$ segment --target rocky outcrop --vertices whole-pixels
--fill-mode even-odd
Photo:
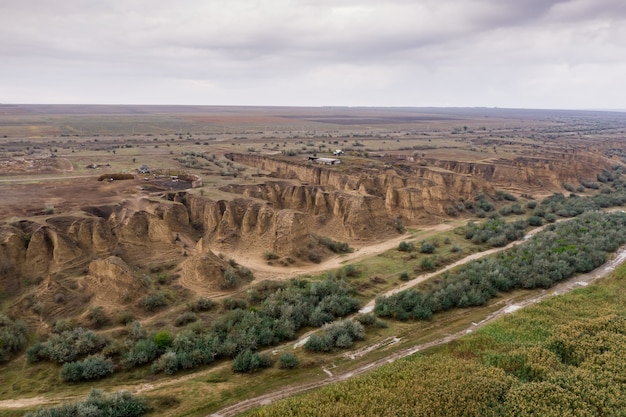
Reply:
[[[110,206],[97,210],[87,207],[86,212],[95,215],[52,216],[43,223],[29,222],[24,221],[0,226],[0,290],[15,292],[20,288],[20,282],[23,277],[31,278],[44,277],[64,271],[84,271],[94,259],[105,258],[117,252],[128,261],[135,263],[140,260],[153,259],[155,264],[166,262],[171,258],[171,253],[181,253],[176,241],[177,234],[191,232],[187,209],[180,203],[142,199],[146,201],[126,202],[116,206]]]
[[[600,169],[609,167],[611,163],[609,159],[593,154],[569,150],[562,153],[553,152],[545,157],[521,156],[512,159],[496,158],[481,162],[471,162],[431,159],[424,159],[419,163],[400,161],[384,164],[370,164],[370,168],[334,166],[321,166],[310,162],[251,154],[227,154],[228,158],[236,162],[272,172],[271,177],[295,179],[300,181],[301,185],[286,184],[278,182],[253,186],[233,186],[229,191],[268,201],[276,205],[292,207],[313,214],[318,213],[328,207],[328,200],[336,201],[347,196],[378,199],[384,207],[386,219],[400,217],[416,222],[431,221],[436,217],[446,216],[447,208],[456,205],[457,201],[471,200],[479,193],[494,195],[495,189],[535,191],[560,191],[564,182],[576,184],[582,179],[593,179]],[[353,222],[348,228],[352,228],[352,235],[356,236]],[[380,220],[380,212],[376,212],[376,218]],[[320,195],[329,197],[320,199]]]
[[[231,249],[238,248],[242,250],[264,248],[283,254],[288,253],[310,235],[305,213],[290,209],[276,209],[267,203],[240,198],[229,201],[214,201],[200,196],[183,194],[176,197],[184,201],[188,208],[191,223],[203,225],[204,233],[204,239],[213,246],[219,248]]]

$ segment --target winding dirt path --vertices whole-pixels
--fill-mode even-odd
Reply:
[[[419,231],[415,234],[403,234],[385,241],[370,245],[359,247],[350,253],[334,256],[319,264],[315,264],[295,267],[285,267],[272,265],[268,265],[266,261],[262,260],[258,254],[239,254],[232,257],[239,263],[253,270],[256,278],[260,280],[264,279],[283,280],[289,279],[300,275],[320,273],[326,271],[339,268],[350,262],[358,261],[362,259],[380,254],[397,247],[403,241],[419,239],[426,239],[442,232],[450,230],[463,224],[464,222],[459,221],[452,223],[442,223],[432,226],[420,227]]]

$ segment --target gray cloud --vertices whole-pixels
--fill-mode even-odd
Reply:
[[[222,0],[173,2],[161,0],[65,0],[59,3],[42,0],[0,1],[0,102],[102,102],[123,103],[351,105],[445,105],[539,107],[620,107],[626,88],[620,77],[626,67],[626,8],[622,0],[397,0],[383,2],[371,0]]]

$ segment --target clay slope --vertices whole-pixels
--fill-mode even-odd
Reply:
[[[238,154],[228,154],[229,158],[237,162],[273,172],[275,176],[283,178],[296,178],[307,184],[302,187],[320,186],[328,193],[333,195],[332,201],[342,198],[359,198],[374,210],[377,220],[382,213],[387,221],[399,217],[414,222],[433,222],[446,213],[446,207],[454,205],[457,201],[471,199],[479,192],[493,193],[493,186],[485,179],[417,165],[397,164],[374,168],[354,168],[342,169],[303,162],[290,161],[256,155]],[[346,216],[340,208],[332,213],[342,218]],[[301,199],[301,206],[309,207],[311,199],[305,200]],[[262,199],[264,193],[257,193]],[[306,198],[307,193],[299,193]],[[365,228],[364,233],[369,233]]]

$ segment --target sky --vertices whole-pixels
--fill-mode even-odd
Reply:
[[[493,107],[583,109],[626,109],[626,1],[622,0],[163,0],[0,0],[0,103],[173,104],[232,105],[339,106]]]

